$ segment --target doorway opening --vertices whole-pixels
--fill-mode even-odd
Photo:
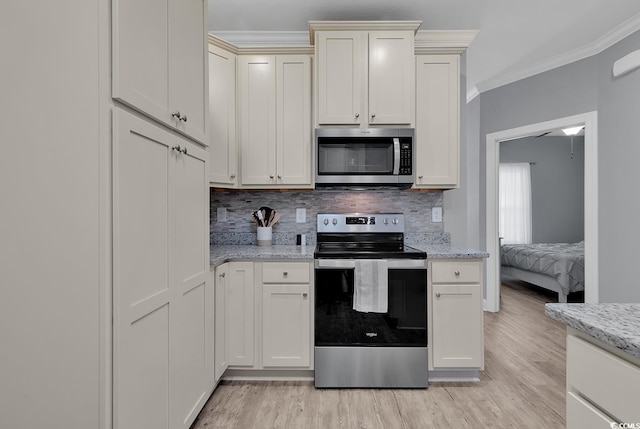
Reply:
[[[498,177],[500,142],[538,135],[549,131],[576,126],[585,126],[584,142],[585,148],[584,173],[584,232],[585,264],[585,302],[590,303],[598,302],[599,298],[598,279],[598,174],[597,151],[597,111],[572,116],[492,133],[486,136],[486,206],[485,210],[486,234],[486,248],[490,255],[487,260],[486,273],[486,296],[484,304],[485,310],[495,312],[500,310],[500,248],[498,226]]]

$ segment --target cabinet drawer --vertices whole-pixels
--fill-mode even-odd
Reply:
[[[263,275],[262,277],[263,283],[310,283],[310,267],[308,263],[304,262],[294,262],[292,263],[263,263]]]
[[[566,414],[567,419],[566,424],[567,429],[600,428],[604,428],[611,427],[612,420],[598,409],[572,392],[568,392],[566,406],[567,407]]]
[[[640,368],[615,356],[608,352],[579,338],[569,335],[567,339],[567,384],[608,414],[614,416],[624,422],[637,421],[638,394],[637,390],[640,385]]]
[[[431,273],[432,283],[479,283],[481,280],[481,262],[433,262],[431,266]]]

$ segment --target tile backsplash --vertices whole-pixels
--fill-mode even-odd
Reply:
[[[372,212],[403,213],[405,217],[405,237],[408,243],[414,240],[435,242],[449,242],[448,234],[444,233],[443,223],[431,223],[431,207],[443,207],[443,191],[422,192],[394,189],[388,189],[357,191],[317,190],[309,191],[241,191],[216,189],[212,188],[210,194],[210,240],[211,244],[255,244],[256,225],[251,216],[252,212],[262,206],[270,207],[281,213],[281,219],[273,228],[273,244],[295,244],[296,234],[306,234],[308,244],[314,244],[316,236],[316,214],[323,213]],[[306,223],[296,223],[296,208],[306,208]],[[226,208],[226,220],[217,220],[217,212],[219,208]]]

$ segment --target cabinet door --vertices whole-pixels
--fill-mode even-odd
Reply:
[[[276,85],[277,93],[276,98],[277,126],[276,130],[277,140],[277,184],[292,185],[298,185],[311,184],[311,58],[307,56],[278,56],[276,60]]]
[[[309,284],[303,285],[263,285],[263,351],[262,362],[264,367],[308,367],[310,352],[310,333],[309,329],[310,311]]]
[[[208,78],[207,43],[207,0],[169,0],[169,67],[170,97],[169,104],[171,111],[180,112],[181,119],[175,121],[177,129],[203,144],[208,144],[206,137],[207,126],[208,96],[206,91]]]
[[[369,33],[369,47],[368,60],[369,64],[368,89],[368,97],[369,103],[368,120],[369,124],[411,124],[413,115],[414,63],[414,52],[413,33],[409,31],[382,31]]]
[[[216,267],[214,275],[215,287],[215,335],[214,362],[215,366],[214,373],[214,380],[218,382],[228,367],[226,337],[227,328],[226,307],[229,273],[229,264],[225,263],[220,266]]]
[[[179,138],[176,143],[183,151],[172,150],[173,166],[170,194],[173,218],[170,218],[173,239],[170,275],[174,278],[173,285],[173,298],[176,304],[176,311],[170,323],[170,342],[172,380],[171,397],[173,428],[188,428],[206,401],[213,386],[213,291],[209,279],[209,198],[207,154],[203,148],[191,143],[185,139]]]
[[[254,366],[254,360],[254,279],[253,262],[230,262],[229,267],[228,280],[226,292],[226,311],[227,329],[226,333],[227,355],[229,365],[242,366]]]
[[[210,170],[209,180],[213,184],[225,187],[235,187],[237,183],[237,171],[238,165],[236,139],[236,56],[217,47],[209,45],[209,101],[210,135],[209,146],[210,160],[209,164]]]
[[[239,94],[240,134],[242,172],[242,185],[267,185],[276,183],[276,122],[275,57],[269,56],[239,56],[238,61],[238,88]]]
[[[113,308],[114,325],[113,356],[114,373],[113,377],[114,421],[118,428],[172,428],[169,418],[171,360],[169,352],[171,346],[169,324],[177,312],[176,295],[170,283],[170,202],[169,197],[170,167],[175,137],[164,129],[120,110],[114,112],[113,165]]]
[[[367,72],[366,63],[366,52],[362,47],[365,33],[344,31],[331,31],[329,32],[319,32],[317,36],[318,70],[318,86],[317,90],[318,104],[318,123],[322,125],[339,124],[360,124],[364,115],[362,98],[364,94],[363,84]]]
[[[433,351],[433,368],[481,368],[483,351],[482,346],[483,323],[481,301],[481,289],[479,284],[465,285],[432,285],[433,333],[431,344]]]
[[[416,187],[455,188],[459,183],[459,57],[455,55],[421,55],[416,57],[417,66],[416,77],[416,134],[415,138],[416,174]]]
[[[121,0],[112,0],[112,97],[117,99],[159,120],[169,124],[175,123],[170,115],[169,84],[169,36],[167,24],[169,17],[169,6],[167,0],[141,0],[137,1]]]

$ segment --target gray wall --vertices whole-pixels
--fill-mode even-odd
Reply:
[[[635,197],[637,193],[636,184],[640,183],[640,170],[638,163],[640,148],[635,127],[640,116],[640,69],[616,79],[610,75],[614,61],[640,47],[640,32],[636,32],[610,48],[592,57],[492,90],[484,92],[479,96],[480,109],[479,151],[477,161],[480,167],[477,179],[480,184],[479,212],[481,217],[478,232],[481,249],[486,245],[484,211],[486,135],[490,133],[596,110],[598,111],[599,215],[599,282],[601,302],[640,302],[640,288],[634,278],[631,282],[627,273],[636,261],[638,240],[637,221],[640,210],[640,205]],[[465,143],[469,148],[477,142],[473,136],[469,136]]]
[[[564,136],[545,137],[529,137],[500,143],[500,163],[531,162],[532,214],[532,239],[533,243],[558,242],[576,242],[584,239],[584,137],[574,137],[574,157],[570,157],[571,138]]]

